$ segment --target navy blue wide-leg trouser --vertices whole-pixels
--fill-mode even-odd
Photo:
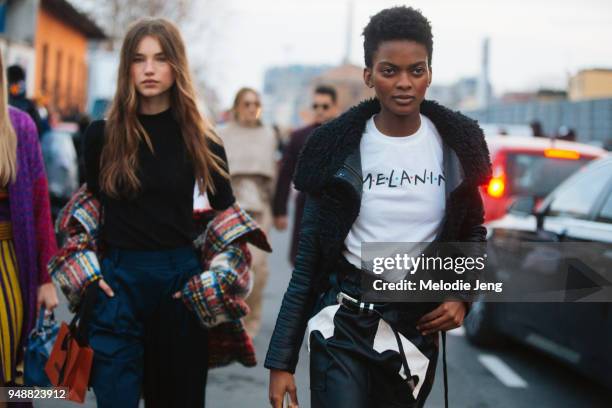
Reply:
[[[89,327],[89,342],[94,351],[94,359],[90,381],[96,396],[98,408],[138,407],[140,396],[144,396],[147,407],[203,407],[207,373],[208,341],[206,330],[199,325],[194,314],[187,309],[181,300],[172,298],[173,293],[182,289],[188,279],[201,271],[200,263],[192,247],[160,251],[138,251],[111,249],[102,262],[102,273],[105,281],[111,286],[115,295],[111,299],[99,290]]]

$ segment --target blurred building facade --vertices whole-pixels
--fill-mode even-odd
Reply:
[[[612,98],[607,99],[595,99],[579,101],[555,100],[532,100],[524,102],[502,103],[493,105],[486,109],[466,111],[464,113],[482,123],[509,124],[528,124],[534,121],[540,122],[544,134],[549,136],[556,135],[562,126],[574,130],[577,136],[577,141],[586,142],[593,142],[604,145],[612,138]]]
[[[500,97],[491,105],[486,108],[465,110],[466,114],[482,123],[492,124],[525,125],[535,121],[541,124],[544,135],[551,136],[559,135],[561,129],[571,130],[575,132],[578,141],[604,145],[608,145],[612,139],[612,69],[588,69],[580,71],[569,79],[567,90],[541,89],[535,92],[509,92]]]
[[[4,17],[0,25],[0,45],[7,65],[19,63],[27,72],[27,93],[40,103],[58,110],[62,113],[67,114],[84,111],[87,103],[88,70],[87,51],[89,41],[107,38],[102,30],[86,15],[80,12],[67,0],[6,0],[0,3],[0,16]]]
[[[92,119],[102,119],[104,116],[116,89],[118,67],[119,63],[119,51],[109,50],[104,42],[90,42],[88,53],[88,80],[87,103],[87,111]]]
[[[591,99],[608,98],[612,98],[612,69],[586,69],[580,71],[569,79],[569,99],[573,101],[579,101]]]
[[[452,109],[465,109],[469,110],[478,109],[482,102],[479,98],[479,95],[482,79],[475,77],[465,77],[449,85],[431,85],[427,92],[427,98],[439,102],[439,103]],[[487,99],[487,104],[490,103],[490,99]]]
[[[263,101],[263,122],[270,124],[276,124],[284,128],[293,128],[298,127],[304,124],[304,119],[300,116],[300,112],[303,106],[307,105],[311,99],[310,88],[313,80],[331,67],[327,65],[289,65],[291,66],[272,67],[266,70],[264,74],[263,93],[262,97]]]
[[[34,45],[36,54],[35,85],[34,97],[46,102],[63,113],[81,112],[85,110],[87,102],[88,69],[87,60],[88,40],[101,40],[106,37],[103,31],[88,17],[78,11],[68,2],[64,0],[41,0],[36,23],[36,33]]]
[[[541,89],[535,92],[507,92],[501,95],[497,100],[497,102],[502,104],[522,102],[534,102],[538,101],[542,102],[561,101],[567,100],[567,92],[562,90],[548,89]]]
[[[355,105],[361,101],[375,96],[374,90],[366,86],[363,77],[363,67],[355,65],[349,63],[345,63],[337,67],[331,68],[313,80],[310,90],[311,94],[318,85],[330,85],[336,89],[338,96],[338,104],[340,113]],[[310,113],[309,106],[305,107]]]

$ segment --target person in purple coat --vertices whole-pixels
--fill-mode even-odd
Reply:
[[[23,357],[24,340],[33,327],[38,311],[42,305],[48,310],[54,309],[58,303],[57,293],[50,279],[46,266],[48,261],[57,249],[51,221],[47,182],[36,128],[34,123],[27,113],[8,106],[3,64],[0,57],[0,281],[0,387],[15,384],[17,379],[17,367]]]

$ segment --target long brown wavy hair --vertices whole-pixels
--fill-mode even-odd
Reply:
[[[10,183],[15,181],[17,173],[17,139],[15,131],[11,123],[8,108],[8,100],[5,73],[4,64],[0,54],[0,187],[5,187]]]
[[[223,161],[210,150],[207,143],[209,139],[219,144],[221,143],[211,124],[198,109],[196,95],[189,69],[184,43],[176,26],[167,20],[159,18],[147,18],[136,21],[129,29],[122,44],[118,74],[117,89],[108,113],[105,128],[105,141],[100,160],[100,185],[102,190],[111,197],[130,196],[138,192],[141,186],[136,173],[138,165],[138,146],[142,140],[154,151],[149,137],[137,118],[139,102],[139,96],[130,74],[131,65],[141,40],[148,35],[157,39],[174,73],[175,82],[170,89],[170,104],[174,117],[180,125],[183,139],[190,158],[193,163],[195,176],[201,194],[207,191],[215,192],[211,173],[216,172],[226,178],[230,177],[225,170]]]

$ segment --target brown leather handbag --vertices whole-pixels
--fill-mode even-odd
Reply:
[[[63,322],[46,365],[45,370],[53,386],[69,388],[67,398],[72,401],[83,403],[87,392],[93,357],[93,351],[88,345],[87,327],[95,301],[97,293],[98,284],[94,283],[87,286],[79,310],[69,325]]]

